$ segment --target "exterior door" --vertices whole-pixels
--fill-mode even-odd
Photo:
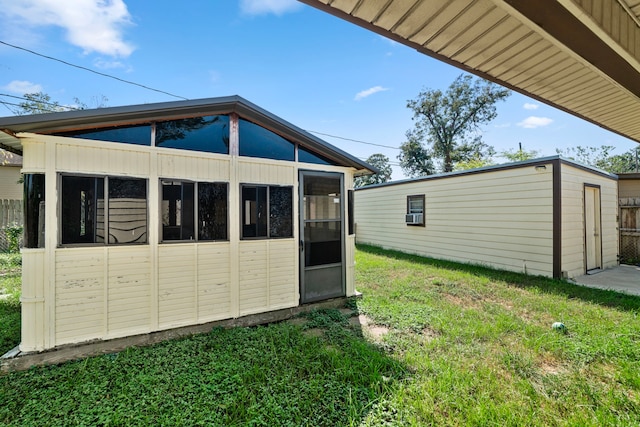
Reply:
[[[587,271],[597,269],[602,267],[602,253],[601,232],[600,209],[600,188],[591,186],[585,186],[585,205],[584,209],[585,225],[585,245],[586,267]]]
[[[306,171],[299,171],[300,209],[300,295],[301,303],[305,303],[337,297],[345,295],[344,243],[343,186],[343,174]]]

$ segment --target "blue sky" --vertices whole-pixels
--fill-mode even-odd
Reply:
[[[397,165],[398,150],[379,146],[398,147],[404,140],[405,132],[413,126],[411,112],[405,104],[425,88],[445,90],[461,71],[373,33],[293,0],[200,0],[187,2],[127,0],[0,0],[0,41],[189,99],[239,95],[286,120],[363,159],[374,153],[384,153]],[[178,98],[91,73],[5,45],[0,44],[0,95],[0,101],[20,102],[8,97],[41,90],[63,105],[73,105],[76,97],[90,106],[104,95],[109,106],[171,101]],[[556,147],[615,145],[619,154],[637,146],[634,142],[514,92],[507,101],[498,105],[498,117],[482,129],[484,140],[499,151],[516,150],[520,141],[526,150],[536,150],[543,156],[556,154]],[[13,115],[9,107],[0,104],[0,116]],[[404,177],[399,167],[394,166],[394,180]]]

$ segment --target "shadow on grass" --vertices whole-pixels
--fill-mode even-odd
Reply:
[[[211,332],[165,342],[149,347],[128,349],[119,353],[90,358],[57,366],[41,367],[0,376],[0,395],[4,396],[0,411],[0,425],[114,425],[315,426],[381,425],[395,413],[388,405],[389,398],[402,383],[409,370],[364,338],[362,332],[349,319],[358,312],[348,315],[334,309],[314,312],[296,322],[287,322],[247,328],[214,328]]]
[[[636,312],[640,309],[640,296],[630,295],[610,290],[597,289],[575,284],[564,280],[553,279],[541,276],[534,276],[494,269],[480,265],[459,263],[423,257],[392,250],[383,249],[379,247],[359,244],[356,248],[363,252],[435,267],[451,270],[464,272],[494,280],[502,281],[519,288],[535,288],[545,293],[562,296],[571,299],[578,299],[607,307]]]

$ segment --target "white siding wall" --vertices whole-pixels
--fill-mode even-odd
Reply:
[[[22,351],[42,350],[64,344],[96,339],[108,339],[295,306],[299,304],[298,233],[298,168],[345,173],[345,187],[351,187],[352,173],[348,168],[315,165],[192,152],[47,136],[23,139],[25,154],[25,173],[46,172],[47,228],[46,249],[24,249]],[[149,222],[149,244],[139,245],[84,247],[58,247],[57,178],[60,172],[148,178]],[[157,212],[160,202],[160,178],[168,178],[224,182],[229,182],[229,242],[160,243],[160,225]],[[239,241],[240,221],[239,189],[241,183],[284,185],[293,185],[294,238]],[[347,247],[347,295],[353,295],[353,247]]]
[[[552,165],[548,164],[544,171],[536,171],[533,166],[433,179],[356,191],[355,198],[356,238],[358,243],[366,243],[435,258],[488,265],[502,269],[550,276],[553,272],[552,237]],[[425,227],[405,225],[406,202],[407,196],[425,194]]]
[[[601,207],[602,268],[606,268],[617,265],[618,243],[617,217],[618,213],[617,194],[617,181],[613,179],[604,177],[567,164],[562,164],[562,270],[566,272],[568,277],[574,277],[585,274],[585,235],[584,212],[584,185],[588,184],[600,186]]]
[[[20,174],[21,168],[18,166],[0,166],[0,200],[4,199],[11,200],[22,200],[23,196],[23,188],[22,184],[18,184],[18,181],[22,175]]]

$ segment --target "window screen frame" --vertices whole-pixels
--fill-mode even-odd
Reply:
[[[59,199],[57,208],[58,216],[57,220],[58,228],[57,247],[63,248],[74,247],[128,246],[140,246],[149,245],[149,228],[150,224],[149,201],[149,179],[145,177],[114,175],[84,174],[65,173],[57,173],[57,184]],[[97,237],[98,223],[97,219],[98,213],[98,196],[94,195],[96,214],[95,212],[96,223],[93,227],[93,241],[89,242],[63,242],[64,236],[63,229],[66,227],[62,224],[66,217],[64,213],[65,205],[65,192],[63,186],[63,182],[64,178],[73,178],[97,180],[102,180],[103,214],[103,223],[104,235],[101,241],[97,241]],[[144,241],[122,242],[110,242],[109,233],[110,229],[109,222],[109,179],[120,180],[133,180],[144,181],[145,187],[145,212],[146,236]]]
[[[294,224],[294,207],[295,203],[294,196],[294,185],[277,185],[261,184],[241,183],[240,186],[240,229],[240,240],[290,239],[294,237],[295,233]],[[266,189],[265,206],[264,210],[266,217],[266,233],[259,236],[257,232],[255,236],[245,235],[245,225],[250,225],[245,223],[247,213],[246,210],[246,204],[247,200],[244,196],[244,189]],[[273,188],[286,189],[290,190],[290,198],[291,202],[289,223],[290,221],[290,235],[284,236],[272,236],[271,221],[271,192]]]
[[[160,178],[158,183],[159,187],[159,205],[158,209],[159,219],[159,244],[189,243],[203,243],[226,242],[230,241],[229,234],[229,183],[224,181],[194,181],[185,179],[169,178]],[[192,209],[193,239],[165,239],[164,234],[163,207],[163,182],[167,182],[180,183],[182,187],[185,184],[193,184],[193,205]],[[225,207],[225,237],[214,239],[203,239],[200,235],[200,224],[201,220],[199,208],[200,206],[200,184],[216,184],[224,186],[226,194],[224,199]],[[181,194],[185,193],[181,189]]]
[[[407,195],[406,200],[406,215],[413,214],[422,214],[422,223],[413,223],[413,224],[405,222],[407,226],[416,226],[425,227],[426,225],[425,217],[426,217],[425,210],[426,212],[426,198],[424,194],[419,194],[415,195]],[[422,203],[422,207],[421,211],[412,210],[411,205],[411,201],[419,201]]]

